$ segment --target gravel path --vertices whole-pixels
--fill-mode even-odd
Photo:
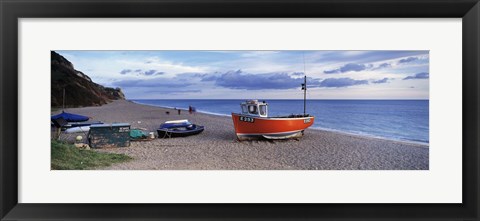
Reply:
[[[163,121],[172,120],[187,119],[192,122],[206,127],[205,131],[199,135],[181,138],[163,139],[141,142],[132,142],[131,147],[99,149],[93,151],[121,153],[134,157],[133,161],[113,165],[107,168],[98,168],[107,170],[292,170],[429,170],[429,147],[424,145],[380,139],[312,129],[306,130],[304,137],[298,140],[274,141],[263,140],[237,142],[235,136],[231,118],[197,113],[191,116],[186,110],[180,115],[172,110],[136,104],[128,101],[115,101],[104,106],[67,109],[66,111],[89,116],[106,123],[121,122],[130,123],[132,128],[139,127],[154,131]],[[72,139],[73,135],[63,135],[62,139]],[[164,112],[170,111],[169,116]]]

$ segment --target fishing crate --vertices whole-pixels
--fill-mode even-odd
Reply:
[[[94,148],[111,147],[126,147],[130,146],[130,124],[124,123],[112,123],[114,124],[91,125],[88,136],[88,140],[90,147]]]

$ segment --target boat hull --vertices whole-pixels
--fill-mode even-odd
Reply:
[[[284,139],[297,138],[302,137],[305,129],[313,125],[314,121],[314,116],[308,116],[276,117],[269,118],[258,117],[233,113],[232,114],[232,119],[234,124],[235,130],[236,135],[239,140],[246,140],[262,138],[271,139]]]
[[[179,128],[161,128],[157,129],[158,137],[159,138],[167,138],[180,137],[184,137],[198,134],[204,131],[204,126],[202,126],[196,125],[195,129],[189,130],[176,130]]]
[[[90,128],[90,126],[82,126],[80,127],[75,127],[69,128],[65,130],[65,133],[69,134],[70,133],[84,133],[89,132]]]
[[[99,121],[87,121],[85,122],[70,122],[62,127],[62,131],[64,131],[71,128],[80,127],[84,127],[93,125],[97,125],[104,124],[103,122]]]

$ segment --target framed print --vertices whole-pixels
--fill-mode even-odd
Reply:
[[[234,1],[103,1],[2,1],[1,121],[1,218],[6,220],[49,219],[318,219],[322,220],[393,219],[403,220],[426,219],[478,220],[478,100],[479,6],[478,1],[311,1],[238,2]]]

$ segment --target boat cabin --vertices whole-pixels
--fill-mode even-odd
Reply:
[[[246,102],[242,102],[241,105],[242,114],[247,115],[263,117],[268,117],[268,107],[267,109],[268,104],[264,101],[262,102],[258,102],[258,100],[247,100]]]

